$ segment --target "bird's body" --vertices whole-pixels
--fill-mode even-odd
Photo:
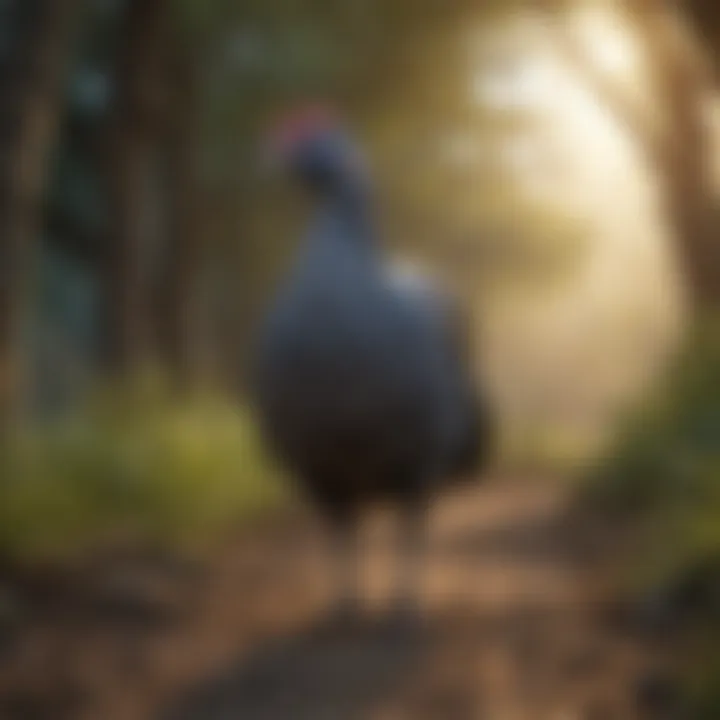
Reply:
[[[434,327],[439,339],[438,343],[446,354],[448,364],[444,371],[449,383],[448,411],[452,419],[453,427],[446,440],[442,465],[444,477],[454,483],[459,480],[474,478],[488,462],[495,437],[495,433],[488,400],[482,391],[471,364],[470,330],[467,318],[457,298],[419,268],[405,262],[389,266],[389,278],[395,288],[414,304],[415,312],[423,312]]]
[[[436,318],[420,309],[415,301],[387,276],[376,238],[359,236],[342,215],[323,215],[269,318],[261,347],[262,391],[266,428],[272,442],[315,499],[328,510],[345,510],[345,506],[372,499],[415,497],[440,475],[451,428],[450,379],[443,367],[451,360],[439,338]]]
[[[256,357],[256,397],[262,429],[273,448],[338,533],[337,547],[347,547],[348,532],[362,507],[375,500],[396,500],[408,521],[407,538],[420,538],[423,512],[431,493],[450,475],[476,470],[480,406],[465,358],[456,313],[447,297],[422,276],[400,271],[386,262],[374,217],[366,173],[344,135],[312,128],[293,135],[289,168],[316,196],[319,206],[294,267],[278,293],[261,331]],[[409,553],[419,544],[411,540]]]

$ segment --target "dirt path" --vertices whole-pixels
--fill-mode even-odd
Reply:
[[[0,687],[0,717],[87,720],[466,720],[627,720],[644,717],[637,702],[654,660],[647,643],[607,616],[612,600],[601,583],[613,551],[607,544],[593,549],[587,528],[567,515],[569,492],[557,483],[504,480],[443,499],[433,517],[432,547],[424,594],[428,624],[421,630],[401,631],[383,618],[382,605],[391,573],[389,544],[381,521],[369,529],[367,545],[367,593],[376,615],[367,627],[330,634],[320,632],[325,598],[322,567],[314,526],[304,521],[259,533],[232,550],[203,575],[168,593],[173,620],[150,631],[145,624],[89,622],[86,614],[55,632],[50,624],[25,641]],[[47,669],[41,684],[34,687],[41,657]]]

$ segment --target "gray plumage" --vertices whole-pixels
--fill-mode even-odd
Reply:
[[[316,505],[334,522],[350,521],[363,503],[388,498],[418,510],[443,480],[460,469],[474,470],[480,444],[476,437],[479,401],[458,335],[457,314],[450,300],[426,279],[397,272],[385,260],[373,216],[367,173],[355,148],[337,128],[313,129],[295,140],[286,157],[289,168],[316,197],[320,207],[302,245],[301,253],[278,293],[262,329],[256,351],[256,400],[264,435]]]

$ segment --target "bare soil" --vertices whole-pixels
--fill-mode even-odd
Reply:
[[[421,627],[399,627],[383,609],[391,590],[393,548],[383,516],[368,527],[364,579],[370,614],[363,625],[324,632],[324,611],[329,596],[318,524],[305,515],[283,519],[245,534],[204,569],[109,559],[88,576],[38,591],[32,609],[0,635],[0,720],[625,720],[664,717],[662,669],[665,650],[629,623],[608,579],[623,547],[618,534],[578,515],[571,502],[573,492],[563,483],[526,478],[494,481],[441,498],[433,514],[431,552],[423,589],[425,620]]]

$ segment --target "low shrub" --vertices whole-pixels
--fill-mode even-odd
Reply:
[[[193,551],[217,540],[237,524],[282,502],[285,492],[281,474],[263,452],[248,411],[209,393],[176,400],[160,382],[146,380],[102,390],[71,418],[29,430],[16,439],[3,458],[6,472],[0,483],[0,548],[8,557],[24,561],[67,561],[110,543],[134,543]]]
[[[618,570],[630,591],[642,597],[681,598],[670,602],[680,623],[680,638],[690,651],[683,654],[681,673],[689,718],[716,718],[720,712],[720,563],[720,330],[717,323],[710,323],[694,335],[670,371],[657,397],[631,418],[612,454],[589,478],[587,499],[617,517],[622,516],[639,529],[637,546],[625,558]],[[687,588],[695,588],[689,605]]]

